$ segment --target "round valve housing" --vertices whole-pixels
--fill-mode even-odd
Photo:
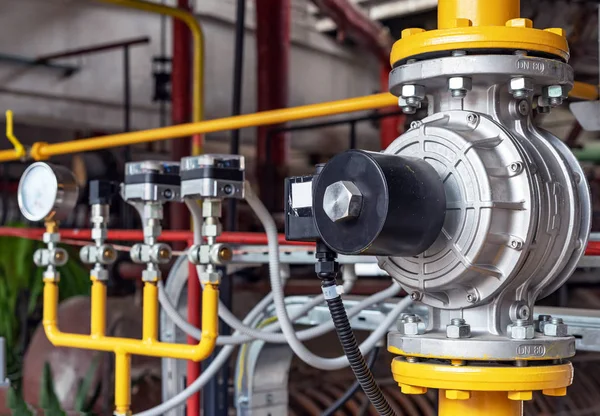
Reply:
[[[79,193],[78,187],[73,173],[65,167],[42,162],[35,162],[24,171],[18,186],[18,203],[23,216],[30,221],[41,221],[45,219],[50,219],[60,221],[66,219],[76,205]]]

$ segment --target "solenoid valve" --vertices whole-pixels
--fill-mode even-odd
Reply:
[[[244,199],[245,157],[237,155],[204,154],[206,155],[188,157],[181,159],[181,193],[184,198],[200,199],[211,198],[215,198],[224,199],[229,198]]]
[[[124,200],[131,203],[138,202],[148,202],[152,201],[161,202],[179,201],[180,197],[180,187],[179,162],[151,161],[144,161],[138,162],[127,163],[124,181],[121,192]]]

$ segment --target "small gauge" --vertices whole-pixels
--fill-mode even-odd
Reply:
[[[78,188],[73,173],[64,167],[41,162],[36,162],[28,167],[24,172],[21,178],[18,189],[18,203],[21,211],[25,218],[31,221],[39,221],[49,218],[60,221],[66,219],[76,204],[78,196]]]

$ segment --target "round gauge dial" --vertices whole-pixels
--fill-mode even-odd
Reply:
[[[42,162],[38,162],[31,165],[26,169],[21,178],[18,189],[18,203],[21,211],[25,218],[31,221],[40,221],[54,213],[54,218],[60,220],[67,216],[74,206],[76,202],[78,194],[78,190],[71,172],[62,167],[54,166]]]

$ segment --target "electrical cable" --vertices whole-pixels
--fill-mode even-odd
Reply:
[[[159,282],[159,301],[168,317],[181,329],[188,335],[199,340],[201,336],[200,329],[192,325],[183,317],[178,312],[169,298],[162,282]],[[348,316],[353,317],[366,308],[370,307],[375,304],[380,303],[389,298],[396,296],[401,290],[397,284],[394,284],[388,288],[368,297],[357,304],[348,311]],[[333,330],[334,328],[333,322],[327,322],[305,330],[297,332],[299,339],[304,340],[313,339]],[[250,336],[233,336],[219,336],[217,340],[217,345],[237,345],[252,341],[258,338]],[[294,313],[291,319],[295,320],[303,316],[312,309],[324,302],[323,294],[316,296]],[[350,292],[355,276],[353,269],[347,267],[344,289]],[[267,333],[277,331],[280,327],[277,322],[265,327],[259,334],[261,337],[266,337]],[[168,279],[175,279],[174,273],[186,258],[182,256],[176,262],[171,269]],[[273,343],[286,343],[287,341],[283,335],[279,334],[268,334],[276,336],[267,341]],[[254,330],[254,328],[248,327],[250,329]],[[235,324],[234,328],[239,325]]]
[[[272,287],[275,279],[275,289],[278,289],[279,293],[274,290],[261,301],[245,318],[241,323],[248,325],[256,319],[270,303],[273,299],[277,300],[277,296],[281,296],[276,304],[276,309],[279,309],[278,321],[283,314],[291,327],[290,319],[286,312],[283,297],[283,282],[276,278],[279,270],[278,259],[279,254],[276,228],[273,220],[262,203],[250,190],[250,198],[254,198],[251,205],[261,220],[269,238],[270,275]],[[192,395],[203,388],[208,381],[217,374],[220,368],[226,364],[234,349],[232,345],[226,345],[217,355],[208,368],[204,370],[200,377],[172,398],[153,408],[138,414],[137,416],[159,416],[171,409],[184,403]],[[373,342],[373,346],[369,350],[373,349],[374,345],[381,339],[387,330],[397,319],[400,314],[410,303],[410,298],[405,298],[396,305],[378,329],[385,328],[378,334],[372,333],[362,346],[369,347],[368,342]],[[342,360],[342,368],[348,365],[348,359],[344,356],[334,360]],[[294,336],[293,327],[286,335]],[[186,201],[189,208],[195,205]],[[233,336],[241,334],[237,329]],[[375,339],[374,335],[378,335]]]
[[[219,345],[230,344],[240,344],[257,339],[272,343],[289,343],[288,337],[283,334],[271,334],[281,327],[280,319],[275,323],[262,330],[257,330],[242,323],[223,303],[219,302],[219,317],[230,326],[246,336],[220,337],[217,341]],[[395,282],[388,288],[364,300],[348,311],[350,317],[354,316],[364,309],[400,293],[401,287]],[[195,201],[185,201],[193,217],[193,231],[195,244],[199,244],[202,240],[201,232],[202,222],[202,213],[201,208]],[[322,335],[335,329],[332,321],[299,332],[299,341],[305,341]],[[324,359],[313,354],[302,346],[303,349],[309,353],[306,357],[315,361],[319,365],[326,366],[329,370],[341,369],[348,365],[343,356],[341,360],[331,359]],[[253,193],[248,183],[246,181],[246,194],[254,198],[262,207],[275,228],[274,221],[260,200]],[[274,247],[277,251],[273,257],[271,245],[269,248],[269,256],[270,270],[275,270],[271,267],[272,257],[276,258],[279,271],[279,251],[278,244]],[[361,346],[367,354],[376,344],[376,340],[368,338],[369,342]],[[376,330],[378,334],[388,329],[391,325],[382,323]],[[275,276],[280,283],[279,272],[271,276],[271,287]],[[192,330],[190,335],[194,337],[196,332]],[[198,273],[200,274],[203,269],[199,266]],[[402,310],[396,313],[399,317]]]
[[[320,416],[332,416],[348,401],[354,396],[360,387],[360,383],[356,380],[348,389],[345,393],[326,409]],[[373,367],[379,352],[380,347],[375,347],[369,356],[367,363],[368,368],[372,369]]]
[[[299,358],[310,366],[323,370],[337,370],[347,367],[350,363],[348,355],[335,358],[324,358],[313,353],[304,346],[297,337],[286,308],[285,303],[282,284],[277,274],[279,267],[279,247],[275,222],[263,203],[253,191],[247,181],[245,185],[247,202],[264,227],[268,240],[270,277],[276,313],[281,329],[287,340],[290,347]],[[396,321],[402,312],[411,302],[410,298],[405,298],[396,305],[380,325],[360,346],[361,355],[370,352]],[[347,318],[346,312],[340,297],[339,304],[334,305],[336,315],[333,320],[339,315]],[[367,394],[369,386],[360,383]],[[340,332],[341,325],[336,325],[336,329]],[[348,327],[353,338],[353,333],[348,322]]]

